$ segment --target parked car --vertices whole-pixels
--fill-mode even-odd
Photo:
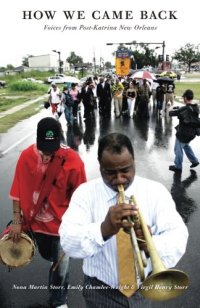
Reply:
[[[6,81],[0,80],[0,87],[5,87],[6,85]]]
[[[71,83],[79,83],[79,79],[75,77],[71,76],[66,76],[62,74],[58,74],[55,76],[49,77],[48,79],[48,83],[50,83],[54,82],[58,84],[65,84],[70,87],[71,85]]]
[[[48,83],[52,83],[53,82],[57,84],[64,84],[65,82],[64,78],[59,76],[50,76],[52,77],[48,77]]]
[[[177,76],[177,74],[171,71],[165,71],[161,73],[160,76],[161,77],[165,77],[176,78]]]
[[[58,76],[63,78],[68,77],[66,75],[62,74],[57,74],[54,76]]]

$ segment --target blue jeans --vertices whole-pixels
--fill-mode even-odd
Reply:
[[[66,120],[68,125],[72,125],[73,123],[73,111],[72,107],[65,106],[65,108],[64,112]]]
[[[158,110],[162,110],[163,106],[163,101],[158,100],[157,103],[157,108]]]
[[[193,151],[189,143],[183,143],[181,142],[176,138],[174,150],[175,154],[175,159],[174,161],[176,168],[181,169],[182,169],[183,155],[183,149],[187,157],[191,163],[198,163],[198,160]]]
[[[60,245],[60,240],[58,236],[53,236],[40,233],[34,233],[34,237],[36,241],[38,248],[39,252],[43,258],[49,261],[53,262],[49,272],[49,282],[50,304],[53,306],[58,306],[66,304],[66,300],[68,288],[69,276],[69,257],[65,255],[63,257],[63,251]],[[59,259],[58,267],[56,265]]]

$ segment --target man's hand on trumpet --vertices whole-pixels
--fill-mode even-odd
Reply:
[[[133,227],[133,221],[129,222],[127,219],[128,216],[132,216],[137,215],[137,210],[135,206],[131,204],[127,204],[123,203],[124,204],[120,204],[113,206],[110,207],[104,221],[102,223],[101,227],[102,235],[105,240],[112,236],[113,235],[119,232],[120,228],[129,228]]]
[[[140,250],[143,250],[148,257],[149,257],[149,253],[148,250],[144,236],[143,231],[141,225],[139,222],[135,222],[133,227],[134,227],[135,232]],[[151,235],[151,230],[149,226],[147,225],[148,228]],[[134,216],[133,219],[134,221]],[[138,217],[136,218],[138,219]]]
[[[105,219],[102,223],[101,228],[102,235],[104,239],[105,240],[118,233],[121,228],[123,228],[125,232],[130,233],[130,228],[134,228],[137,237],[139,248],[145,252],[148,256],[148,251],[146,243],[144,239],[143,231],[139,222],[138,217],[138,210],[136,206],[132,204],[124,204],[125,203],[110,207]],[[148,226],[150,233],[151,233],[150,227]]]

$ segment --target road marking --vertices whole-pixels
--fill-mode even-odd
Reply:
[[[1,155],[4,155],[14,148],[25,140],[31,136],[35,134],[35,132],[33,132],[25,136],[19,140],[11,146],[6,149],[5,151],[1,152]]]

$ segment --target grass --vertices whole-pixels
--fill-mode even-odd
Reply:
[[[25,92],[36,91],[45,91],[46,89],[45,85],[32,82],[28,81],[16,81],[12,83],[9,86],[9,87],[12,93],[12,91],[21,91]]]
[[[199,100],[200,102],[200,82],[176,82],[175,85],[175,95],[178,96],[182,96],[182,94],[183,94],[185,90],[190,89],[194,92],[194,98],[195,100]]]
[[[35,99],[39,96],[44,95],[49,87],[49,85],[45,87],[45,91],[44,88],[42,91],[41,89],[33,91],[11,91],[10,88],[1,88],[0,91],[0,112],[5,111],[13,107],[23,103],[30,100]]]
[[[42,101],[39,101],[39,102],[31,104],[30,106],[22,109],[14,113],[1,118],[0,121],[0,133],[4,133],[7,132],[8,129],[14,126],[18,122],[28,118],[33,115],[39,112],[43,107]]]
[[[46,72],[32,71],[32,72],[17,74],[19,75],[7,75],[0,79],[7,81],[7,87],[3,88],[0,88],[0,112],[8,110],[11,108],[37,98],[42,95],[46,94],[50,86],[49,84],[38,84],[32,83],[25,81],[24,83],[23,78],[32,77],[42,80],[46,82],[48,76],[55,75],[55,72]],[[31,105],[20,110],[19,111],[1,118],[0,119],[0,133],[4,133],[18,122],[31,116],[37,113],[41,109],[43,108],[43,104],[44,100],[36,103],[32,103]],[[68,74],[66,71],[65,75],[75,75],[73,74]],[[77,77],[81,78],[81,75]],[[59,86],[60,90],[61,88],[60,84]]]

